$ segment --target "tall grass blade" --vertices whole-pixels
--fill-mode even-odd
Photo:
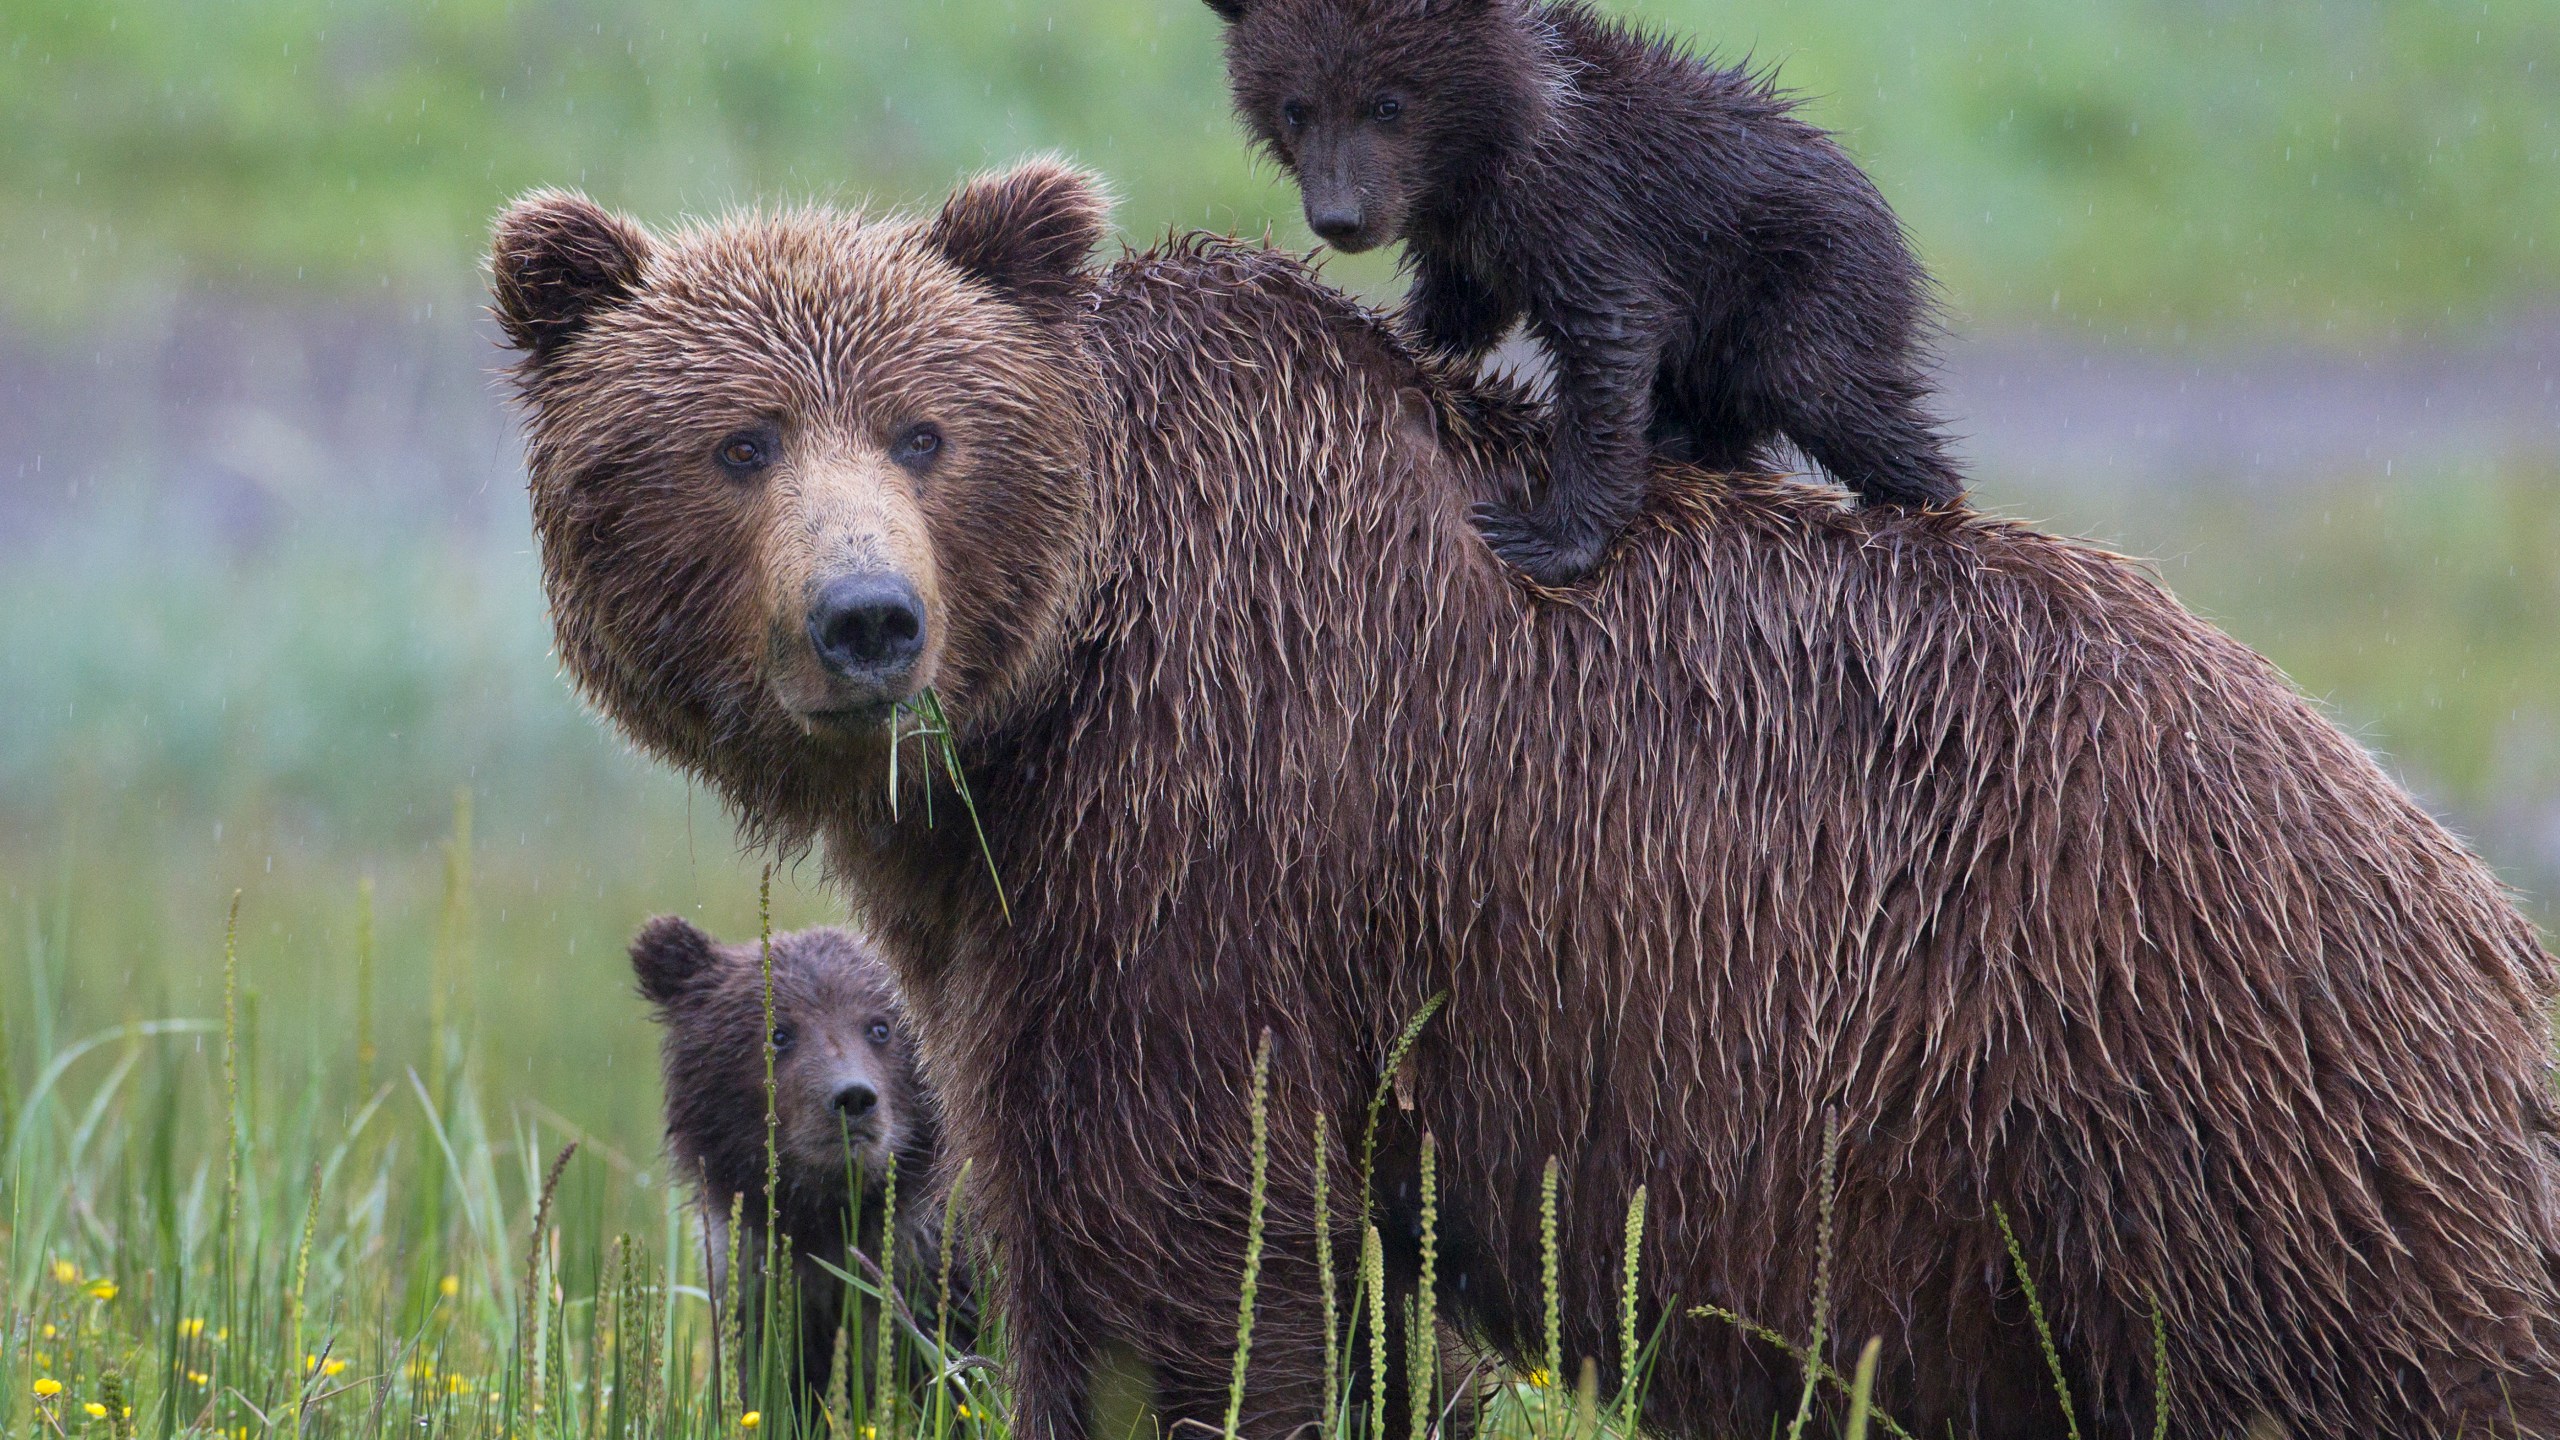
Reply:
[[[777,1249],[785,1230],[779,1213],[780,1182],[776,1015],[775,1007],[771,905],[772,864],[764,866],[758,891],[762,1020],[759,1038],[763,1075],[765,1178],[764,1248],[759,1295],[758,1388],[751,1407],[761,1412],[772,1412],[775,1395],[773,1380],[776,1358],[781,1347],[776,1344],[778,1292],[782,1275]]]
[[[1362,1187],[1362,1219],[1371,1217],[1371,1187],[1378,1133],[1385,1106],[1404,1062],[1428,1021],[1448,1002],[1449,993],[1444,990],[1429,997],[1399,1034],[1389,1050],[1376,1087],[1369,1102],[1359,1167]]]
[[[1409,1434],[1412,1440],[1427,1440],[1438,1395],[1439,1361],[1436,1300],[1438,1214],[1437,1210],[1436,1137],[1426,1130],[1422,1141],[1419,1171],[1420,1226],[1419,1233],[1420,1266],[1415,1300],[1416,1314],[1406,1353],[1412,1407]]]
[[[1367,1296],[1371,1366],[1368,1414],[1370,1440],[1385,1440],[1389,1404],[1388,1375],[1389,1330],[1383,1250],[1379,1229],[1372,1223],[1363,1230],[1362,1277]]]
[[[1341,1403],[1341,1353],[1337,1289],[1329,1208],[1329,1140],[1326,1116],[1319,1111],[1313,1122],[1313,1217],[1323,1331],[1321,1404],[1324,1408],[1317,1421],[1317,1440],[1334,1440]]]
[[[1881,1352],[1881,1337],[1871,1337],[1862,1349],[1849,1391],[1849,1407],[1844,1433],[1844,1440],[1866,1440],[1873,1409],[1873,1389]]]
[[[1621,1379],[1616,1406],[1616,1427],[1622,1436],[1634,1435],[1639,1383],[1640,1340],[1638,1331],[1639,1267],[1648,1194],[1647,1187],[1639,1186],[1630,1202],[1623,1236],[1620,1341]]]
[[[1559,1194],[1560,1168],[1558,1160],[1551,1155],[1543,1168],[1540,1185],[1540,1246],[1545,1346],[1544,1385],[1560,1390],[1564,1383],[1564,1352],[1561,1321]]]
[[[2025,1253],[2003,1208],[1995,1202],[1993,1211],[2025,1298],[2041,1349],[2053,1378],[2070,1440],[2079,1440],[2075,1409],[2051,1328],[2028,1269]]]
[[[2153,1432],[2154,1440],[2167,1440],[2172,1409],[2169,1354],[2164,1312],[2155,1298],[2151,1307],[2155,1372],[2155,1412]]]
[[[1827,1365],[1827,1344],[1839,1133],[1837,1113],[1826,1115],[1817,1197],[1818,1217],[1815,1286],[1811,1342],[1808,1351],[1816,1364],[1808,1366],[1798,1408],[1788,1431],[1788,1440],[1800,1440],[1809,1419],[1819,1383],[1818,1366]]]
[[[1696,1318],[1714,1319],[1726,1323],[1785,1354],[1845,1397],[1851,1395],[1853,1387],[1851,1379],[1807,1352],[1802,1347],[1772,1327],[1721,1306],[1706,1304],[1691,1307],[1687,1313]],[[1872,1412],[1872,1421],[1898,1440],[1915,1440],[1910,1432],[1882,1410]]]
[[[898,1421],[902,1388],[896,1378],[897,1305],[894,1300],[897,1270],[897,1216],[899,1166],[893,1150],[885,1164],[882,1196],[881,1251],[879,1258],[880,1303],[878,1307],[877,1359],[872,1381],[872,1413],[881,1438],[891,1435]]]
[[[1230,1389],[1222,1433],[1226,1440],[1237,1440],[1251,1347],[1254,1307],[1261,1263],[1268,1173],[1268,1116],[1269,1074],[1273,1035],[1268,1026],[1262,1032],[1254,1064],[1249,1113],[1251,1156],[1246,1245]]]

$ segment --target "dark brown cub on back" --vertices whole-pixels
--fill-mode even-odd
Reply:
[[[799,1376],[809,1394],[824,1393],[839,1325],[853,1319],[851,1353],[870,1357],[870,1323],[847,1312],[845,1286],[816,1261],[863,1274],[849,1247],[876,1262],[882,1251],[885,1190],[892,1156],[897,1169],[897,1265],[910,1306],[930,1329],[938,1293],[940,1207],[931,1189],[938,1136],[934,1101],[917,1066],[913,1036],[891,971],[866,940],[848,931],[823,927],[775,937],[772,943],[772,1047],[780,1203],[768,1210],[767,1191],[764,946],[722,944],[677,916],[661,916],[644,926],[629,952],[640,986],[661,1024],[668,1146],[679,1170],[694,1185],[709,1235],[715,1293],[727,1295],[728,1220],[738,1196],[743,1223],[735,1249],[751,1286],[762,1280],[769,1216],[789,1245],[800,1299]],[[974,1303],[965,1287],[954,1292],[953,1334],[963,1349],[974,1343]]]
[[[1407,322],[1429,346],[1472,360],[1522,318],[1554,356],[1558,414],[1544,498],[1529,510],[1480,506],[1474,519],[1497,554],[1542,583],[1564,586],[1585,576],[1644,505],[1653,446],[1715,470],[1753,467],[1782,435],[1866,502],[1913,506],[1955,503],[1964,489],[1926,405],[1927,279],[1887,202],[1828,134],[1800,119],[1766,76],[1709,64],[1573,3],[1542,7],[1527,0],[1207,0],[1226,22],[1230,79],[1240,116],[1300,185],[1309,226],[1332,246],[1353,254],[1402,239],[1413,275]]]

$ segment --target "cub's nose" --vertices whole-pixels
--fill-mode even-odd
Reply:
[[[876,1091],[868,1084],[854,1083],[845,1086],[836,1093],[833,1102],[836,1109],[849,1120],[862,1120],[875,1108],[878,1098]]]
[[[924,648],[925,614],[919,595],[905,579],[890,573],[843,577],[826,583],[810,607],[806,626],[816,654],[828,670],[841,678],[883,685],[895,682],[912,669]]]
[[[1339,246],[1358,237],[1362,229],[1362,217],[1359,209],[1340,206],[1309,207],[1308,218],[1310,228],[1326,242]]]

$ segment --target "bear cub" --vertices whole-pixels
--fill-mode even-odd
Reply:
[[[838,1326],[850,1320],[849,1353],[870,1359],[877,1311],[846,1312],[846,1285],[815,1263],[820,1257],[854,1274],[873,1273],[847,1251],[878,1261],[889,1161],[897,1160],[896,1285],[924,1332],[933,1333],[939,1296],[942,1202],[933,1185],[937,1146],[936,1103],[918,1068],[913,1037],[889,967],[864,939],[843,929],[821,928],[775,936],[772,942],[772,1033],[780,1186],[777,1206],[767,1210],[766,1179],[763,945],[724,945],[677,916],[660,916],[642,928],[629,950],[640,988],[661,1026],[668,1148],[694,1187],[710,1243],[714,1295],[727,1304],[728,1225],[734,1199],[744,1197],[736,1253],[751,1288],[761,1281],[769,1212],[788,1240],[800,1303],[799,1364],[805,1399],[825,1393]],[[969,1267],[952,1265],[951,1341],[963,1351],[975,1344],[974,1299],[964,1282]]]
[[[1405,324],[1422,344],[1464,362],[1478,359],[1520,319],[1554,357],[1556,421],[1544,498],[1531,510],[1481,505],[1472,518],[1497,555],[1546,586],[1566,586],[1586,575],[1645,502],[1653,448],[1716,470],[1753,467],[1782,435],[1865,502],[1924,507],[1959,501],[1964,488],[1926,403],[1930,283],[1887,202],[1829,134],[1802,120],[1768,77],[1705,62],[1570,0],[1206,0],[1223,21],[1232,94],[1242,120],[1300,187],[1308,224],[1328,245],[1353,254],[1402,239],[1412,279]]]

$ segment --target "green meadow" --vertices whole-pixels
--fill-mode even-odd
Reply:
[[[846,1395],[831,1420],[713,1380],[723,1321],[705,1294],[701,1230],[659,1154],[656,1046],[623,947],[648,915],[674,910],[731,939],[757,933],[768,857],[742,853],[718,800],[631,752],[571,696],[555,666],[475,271],[489,216],[522,187],[573,184],[657,223],[771,197],[918,204],[968,169],[1055,149],[1109,175],[1131,240],[1194,224],[1307,242],[1287,186],[1245,153],[1223,98],[1214,26],[1198,0],[766,0],[736,5],[277,0],[241,5],[0,3],[0,506],[0,1435],[574,1436],[809,1432],[1002,1440],[1007,1414],[998,1376],[963,1364],[921,1396]],[[2560,50],[2546,5],[2007,0],[1652,0],[1623,9],[1780,69],[1874,170],[1944,279],[1959,347],[2024,339],[2069,355],[2195,357],[2196,383],[2257,365],[2364,373],[2396,354],[2489,351],[2545,418],[2482,440],[2236,474],[2174,457],[2122,484],[2025,447],[1978,477],[1986,506],[2151,558],[2181,599],[2272,657],[2498,866],[2547,928],[2560,900],[2560,455],[2544,345],[2508,367],[2487,337],[2546,333],[2560,311]],[[1558,1356],[1494,1408],[1496,1431],[1559,1440],[1615,1428],[1619,1397],[1577,1395],[1578,1357]],[[769,923],[784,929],[842,917],[813,859],[771,870]],[[1822,1385],[1851,1385],[1864,1336],[1836,1336]],[[1327,273],[1384,295],[1392,268],[1374,259]],[[929,1355],[934,1337],[891,1324],[888,1344]],[[1332,1431],[1354,1440],[1378,1417],[1344,1410]]]

